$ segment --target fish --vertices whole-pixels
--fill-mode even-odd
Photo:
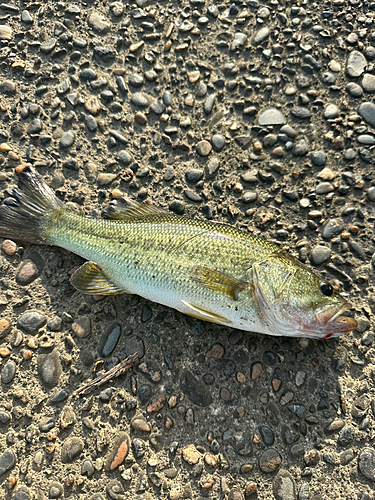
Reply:
[[[352,306],[330,283],[278,245],[227,224],[180,216],[147,202],[140,203],[124,197],[112,201],[99,218],[83,216],[69,209],[56,195],[31,165],[22,163],[15,170],[19,176],[18,185],[0,206],[0,237],[28,243],[57,246],[81,256],[87,261],[73,273],[70,280],[75,289],[86,294],[109,296],[117,294],[134,294],[202,320],[246,331],[277,336],[301,337],[315,339],[326,339],[348,333],[357,327],[357,321],[345,314]]]

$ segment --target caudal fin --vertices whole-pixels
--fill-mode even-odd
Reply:
[[[48,224],[50,218],[54,211],[65,208],[65,206],[56,196],[36,171],[28,164],[17,166],[16,171],[19,176],[18,188],[14,188],[10,197],[6,198],[3,205],[0,208],[0,237],[31,243],[48,244],[45,234],[45,228]]]

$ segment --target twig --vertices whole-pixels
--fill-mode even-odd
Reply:
[[[76,394],[80,394],[87,395],[93,388],[98,387],[102,385],[106,382],[110,380],[118,377],[124,374],[131,368],[137,364],[139,360],[139,356],[138,352],[137,352],[126,358],[121,362],[108,371],[100,375],[96,378],[75,391]]]

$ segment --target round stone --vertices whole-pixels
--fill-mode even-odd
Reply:
[[[245,191],[242,196],[242,199],[243,203],[247,204],[252,203],[256,201],[258,197],[258,195],[256,191]]]
[[[121,327],[119,324],[115,324],[109,331],[104,343],[102,350],[102,355],[105,357],[109,356],[113,351],[114,350],[121,335]]]
[[[204,111],[206,114],[210,114],[212,111],[216,98],[216,94],[210,94],[205,101],[204,106]]]
[[[11,240],[5,239],[2,244],[2,249],[7,255],[11,256],[15,254],[17,250],[17,244]]]
[[[316,265],[319,265],[326,261],[330,258],[331,254],[331,250],[328,248],[322,245],[318,245],[312,250],[311,255],[312,262]]]
[[[11,27],[4,25],[0,25],[0,40],[2,40],[11,41],[13,37],[13,31]]]
[[[375,186],[371,186],[367,191],[367,196],[370,202],[375,202]]]
[[[35,263],[31,259],[26,259],[21,265],[16,275],[16,279],[19,284],[24,286],[28,285],[34,281],[39,275],[39,271]]]
[[[205,140],[201,140],[197,145],[197,151],[199,155],[203,157],[208,156],[211,151],[212,147],[211,144],[207,141]]]
[[[64,491],[63,487],[60,483],[56,482],[52,482],[49,489],[49,498],[53,499],[60,498],[62,495]]]
[[[262,471],[266,473],[271,473],[278,469],[281,465],[282,459],[279,453],[274,448],[269,448],[263,452],[259,459],[259,465]]]
[[[68,132],[64,132],[60,140],[60,146],[63,148],[68,148],[72,146],[75,140],[75,133],[71,131],[66,131]]]
[[[283,125],[286,123],[286,119],[284,115],[278,109],[274,108],[270,108],[261,112],[258,118],[258,121],[259,125],[263,126],[274,125]]]
[[[219,134],[214,134],[212,137],[211,141],[213,146],[216,151],[220,151],[223,149],[225,142],[225,140],[223,136]]]
[[[234,50],[240,49],[244,46],[247,40],[247,35],[241,32],[236,32],[233,39],[230,49],[232,51],[236,51]]]
[[[343,227],[341,223],[336,219],[329,219],[325,224],[323,228],[322,234],[323,238],[328,239],[329,239],[333,236],[339,234],[343,231]]]
[[[326,119],[333,119],[339,116],[339,108],[334,104],[330,104],[325,108],[324,113],[324,115]]]
[[[0,93],[7,95],[11,95],[15,94],[16,90],[16,86],[15,83],[9,80],[5,80],[0,83]]]
[[[26,312],[19,318],[18,323],[18,327],[28,333],[36,333],[46,322],[46,317],[38,312]]]
[[[280,469],[277,475],[274,479],[272,484],[273,494],[276,500],[296,500],[297,496],[296,495],[296,486],[293,478],[291,474],[286,470]]]
[[[259,45],[265,41],[268,37],[270,34],[270,30],[268,27],[264,27],[257,31],[252,40],[252,44],[255,46]]]
[[[354,82],[351,82],[346,85],[346,90],[350,96],[351,95],[353,97],[361,97],[363,94],[363,90],[361,86]]]
[[[366,92],[371,93],[375,92],[375,75],[371,74],[365,73],[362,79],[361,85]]]
[[[323,151],[314,151],[311,155],[312,163],[318,166],[323,166],[326,162],[327,156],[325,152]]]
[[[358,459],[358,467],[362,475],[371,481],[375,481],[375,453],[374,449],[370,448],[364,448],[360,453]]]
[[[361,76],[365,69],[367,65],[367,61],[364,55],[360,51],[353,50],[349,55],[346,66],[346,70],[349,76],[353,77],[357,77]]]
[[[309,109],[305,107],[301,106],[294,106],[291,110],[291,114],[295,117],[299,119],[308,119],[311,117],[311,113]]]
[[[3,318],[4,319],[0,319],[0,339],[2,339],[6,337],[11,330],[12,326],[11,322],[7,319]]]
[[[1,456],[0,454],[0,476],[9,470],[14,466],[16,462],[16,458],[12,449],[8,448]]]
[[[66,439],[63,444],[61,451],[61,461],[64,463],[70,463],[74,461],[79,457],[83,450],[84,446],[84,442],[80,438],[76,437],[72,437]]]
[[[6,363],[3,368],[1,374],[1,382],[4,384],[9,384],[13,379],[15,375],[16,371],[16,366],[15,362],[11,360]]]
[[[51,353],[47,354],[39,354],[37,362],[38,372],[42,382],[46,385],[52,387],[57,385],[61,376],[62,370],[59,354],[56,348]]]
[[[91,331],[91,321],[89,317],[85,316],[80,316],[72,325],[72,332],[76,335],[81,338],[85,338],[90,335]]]

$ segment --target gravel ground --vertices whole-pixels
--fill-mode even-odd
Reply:
[[[374,146],[375,142],[375,2],[354,0],[237,1],[189,0],[117,2],[13,2],[0,4],[0,193],[1,201],[15,184],[14,167],[29,161],[71,208],[96,216],[111,200],[125,193],[134,199],[152,201],[177,213],[226,222],[277,242],[334,282],[352,301],[359,326],[351,335],[326,341],[280,338],[251,334],[201,322],[133,295],[96,300],[76,292],[69,283],[69,274],[83,259],[57,248],[44,248],[1,240],[0,273],[0,498],[20,500],[54,498],[100,499],[183,499],[370,500],[375,498],[375,352],[374,348],[375,208]],[[135,369],[83,397],[74,392],[97,373],[107,370],[137,350],[143,358]]]

